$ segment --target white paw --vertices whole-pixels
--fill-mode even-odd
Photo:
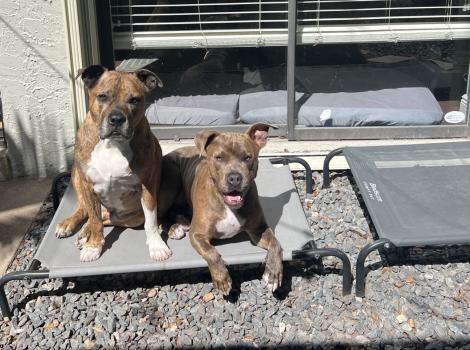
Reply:
[[[80,253],[80,261],[83,262],[89,262],[97,260],[100,256],[101,252],[101,247],[97,248],[84,245]]]
[[[85,237],[80,237],[80,235],[76,238],[75,244],[78,249],[82,249],[86,242],[87,242],[87,238]]]
[[[159,234],[154,234],[153,236],[149,237],[148,236],[147,242],[151,259],[159,261],[167,260],[172,254],[172,252],[161,238]]]
[[[71,234],[72,236],[72,231],[67,228],[69,227],[59,224],[56,227],[56,232],[55,230],[56,237],[61,238],[65,238],[70,236]]]
[[[185,230],[184,226],[177,224],[173,224],[175,225],[172,225],[169,231],[169,238],[177,240],[182,239],[185,235],[187,231],[188,230]]]
[[[268,290],[273,293],[274,292],[280,287],[280,286],[277,281],[275,281],[271,283],[269,281],[270,277],[268,272],[265,272],[262,277],[262,279],[267,287]]]

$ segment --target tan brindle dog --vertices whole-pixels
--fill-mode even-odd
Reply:
[[[264,124],[254,124],[246,134],[236,133],[223,133],[207,130],[200,131],[195,139],[196,147],[185,147],[178,149],[164,157],[165,181],[179,177],[182,182],[179,189],[174,187],[173,193],[179,193],[179,198],[167,197],[165,201],[179,203],[187,202],[192,210],[192,219],[190,225],[179,223],[172,226],[169,231],[169,237],[180,239],[189,228],[189,237],[192,245],[207,262],[215,288],[219,289],[224,295],[231,291],[231,279],[227,269],[220,255],[211,243],[212,239],[223,239],[230,238],[243,231],[247,232],[255,245],[267,250],[266,264],[263,279],[271,291],[275,291],[282,283],[282,249],[272,230],[267,224],[259,201],[255,179],[258,168],[258,152],[265,145],[270,125]],[[169,186],[163,185],[161,191],[167,195],[171,186],[176,186],[173,179]]]
[[[81,249],[80,259],[83,263],[99,259],[104,242],[103,225],[113,225],[127,227],[135,227],[144,224],[150,257],[156,260],[167,260],[172,253],[160,236],[157,219],[157,192],[160,186],[162,153],[158,141],[153,134],[144,115],[144,96],[157,86],[162,86],[160,79],[149,70],[139,70],[134,73],[108,71],[100,66],[91,66],[81,71],[81,77],[88,90],[89,98],[89,111],[84,122],[79,128],[76,139],[74,164],[72,170],[72,183],[77,196],[78,207],[73,215],[59,223],[56,229],[56,236],[60,238],[71,236],[79,224],[86,220],[77,239],[77,246]]]

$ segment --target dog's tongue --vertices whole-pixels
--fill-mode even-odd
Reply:
[[[233,192],[226,194],[223,195],[224,201],[226,204],[231,205],[237,205],[241,203],[242,201],[242,197],[239,193]]]

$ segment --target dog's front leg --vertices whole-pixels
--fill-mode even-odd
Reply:
[[[80,188],[76,189],[80,192],[83,205],[86,210],[88,217],[87,221],[80,231],[77,240],[77,246],[81,248],[80,257],[80,262],[90,262],[96,260],[100,257],[103,245],[104,245],[103,224],[101,216],[101,203],[93,190],[93,185],[87,181],[83,180],[81,175],[78,181]]]
[[[214,287],[219,290],[225,295],[229,295],[232,285],[232,281],[227,268],[222,258],[215,248],[211,244],[208,238],[208,235],[198,233],[198,229],[191,226],[189,234],[191,244],[194,248],[207,263],[212,277]]]
[[[254,244],[263,249],[267,250],[267,254],[265,266],[265,271],[263,275],[263,279],[266,283],[269,290],[273,293],[280,285],[281,287],[283,270],[282,259],[282,249],[271,228],[266,225],[263,225],[257,229],[247,231]]]
[[[155,195],[150,192],[144,185],[143,188],[141,201],[145,219],[144,227],[146,235],[146,240],[149,250],[150,256],[153,260],[162,261],[167,259],[173,254],[161,237],[161,233],[158,226],[157,215],[157,200]]]

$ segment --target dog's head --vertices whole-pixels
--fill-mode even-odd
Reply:
[[[98,128],[98,132],[100,139],[106,139],[111,138],[115,139],[128,140],[132,138],[136,126],[141,122],[144,117],[144,96],[157,86],[162,87],[163,85],[160,79],[152,72],[144,69],[140,69],[133,73],[114,71],[108,71],[103,67],[98,65],[94,65],[83,69],[80,73],[82,79],[88,90],[89,100],[89,110],[92,117]]]
[[[260,149],[266,145],[269,128],[277,128],[267,124],[258,123],[250,127],[248,131],[244,134],[240,133],[225,133],[209,130],[204,130],[198,133],[195,139],[196,146],[199,150],[200,154],[206,157],[210,175],[225,204],[233,209],[238,209],[244,204],[244,198],[248,191],[256,176],[258,168],[258,156]]]

